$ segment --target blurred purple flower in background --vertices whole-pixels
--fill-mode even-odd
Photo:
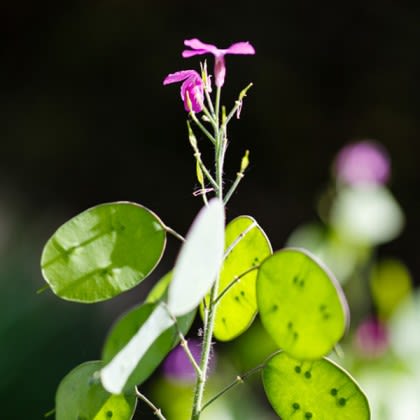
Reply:
[[[183,82],[181,86],[180,94],[182,99],[184,103],[185,110],[188,112],[199,112],[203,109],[204,89],[204,84],[199,74],[194,70],[184,70],[174,73],[170,74],[164,79],[163,84],[166,85],[179,82]]]
[[[350,144],[341,149],[336,158],[334,165],[334,171],[338,179],[348,184],[353,185],[364,183],[384,184],[388,181],[390,174],[390,160],[387,152],[379,143],[369,140],[359,142]]]
[[[183,348],[179,345],[169,354],[164,363],[163,367],[164,373],[166,377],[173,380],[189,382],[195,381],[196,377],[195,371]],[[201,342],[191,338],[188,342],[189,350],[198,364],[200,362],[201,350]],[[212,351],[209,368],[210,372],[214,368],[215,364],[214,351]]]
[[[215,85],[218,87],[222,87],[224,83],[226,72],[224,57],[226,54],[245,55],[255,55],[255,50],[249,42],[241,42],[235,43],[226,49],[218,49],[215,45],[203,43],[196,38],[184,41],[184,45],[191,48],[191,50],[183,50],[182,55],[185,59],[196,55],[200,55],[209,53],[214,55],[215,59],[214,73],[215,81]]]
[[[387,350],[389,346],[389,334],[386,325],[375,318],[368,318],[360,324],[356,331],[355,342],[356,347],[361,354],[366,357],[373,358],[382,356]]]

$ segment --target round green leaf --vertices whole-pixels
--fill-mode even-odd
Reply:
[[[357,420],[370,420],[370,409],[366,397],[356,382],[348,373],[326,358],[314,361],[301,362],[294,359],[281,352],[270,359],[263,369],[263,384],[267,396],[276,413],[284,420]]]
[[[225,232],[225,252],[229,252],[223,263],[219,283],[219,292],[223,292],[234,281],[234,285],[230,287],[220,300],[217,309],[214,330],[214,336],[221,341],[229,341],[243,333],[251,324],[257,312],[256,287],[257,270],[253,270],[235,282],[235,278],[251,269],[258,266],[264,259],[272,253],[271,245],[266,235],[254,219],[248,216],[240,216],[229,223]]]
[[[131,388],[142,383],[149,377],[170,351],[179,341],[178,327],[183,334],[187,333],[195,316],[195,310],[177,319],[177,327],[169,314],[164,304],[157,302],[144,304],[134,308],[120,318],[112,328],[106,340],[102,353],[102,357],[106,366],[102,371],[101,375],[104,386],[110,392],[117,393]]]
[[[223,201],[215,198],[208,202],[207,206],[203,207],[195,219],[187,235],[176,262],[173,272],[173,277],[168,292],[168,306],[171,312],[177,316],[186,314],[198,306],[215,281],[223,260],[224,242],[224,222],[225,218]]]
[[[347,324],[347,317],[348,311],[343,292],[331,273],[306,251],[295,249],[284,249],[267,258],[259,268],[257,282],[257,297],[261,320],[265,328],[277,345],[293,357],[300,359],[316,359],[328,354],[344,334]]]
[[[64,299],[78,302],[91,303],[109,299],[139,284],[155,267],[161,258],[166,242],[166,233],[162,223],[154,213],[138,204],[125,202],[117,202],[96,206],[76,216],[60,227],[45,245],[41,260],[42,274],[55,294]]]
[[[79,365],[64,377],[59,386],[56,395],[56,420],[123,420],[128,420],[132,419],[135,411],[137,399],[133,390],[128,394],[113,395],[108,393],[102,386],[96,374],[101,368],[103,364],[99,361],[91,361]]]

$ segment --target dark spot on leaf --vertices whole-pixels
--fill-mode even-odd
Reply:
[[[238,303],[240,301],[240,297],[239,296],[235,296],[234,298]]]
[[[299,410],[300,407],[299,403],[296,402],[292,404],[292,408],[295,410]]]
[[[305,378],[310,379],[311,377],[311,373],[308,371],[307,370],[304,374]]]
[[[288,330],[289,329],[292,329],[293,325],[293,324],[290,320],[287,325]]]
[[[273,312],[278,310],[278,304],[277,306],[276,304],[272,306],[272,310]]]
[[[305,418],[308,419],[312,418],[312,416],[313,416],[311,412],[306,412],[305,414]]]
[[[343,406],[347,405],[346,404],[346,399],[344,398],[339,398],[338,401],[338,405]]]
[[[295,369],[294,369],[296,373],[301,373],[301,367],[299,366],[295,366]]]
[[[298,284],[299,280],[297,276],[296,275],[293,279],[293,283],[296,284]]]
[[[299,283],[299,285],[302,289],[304,287],[305,283],[303,279],[301,279]]]
[[[336,396],[338,392],[339,391],[335,388],[332,388],[330,392],[330,393],[332,396]]]
[[[242,290],[241,289],[240,294],[243,296],[245,296],[245,292]]]
[[[111,418],[112,418],[113,414],[113,412],[111,411],[107,411],[106,416],[106,417]]]
[[[297,340],[299,336],[297,332],[295,332],[293,333],[293,337],[296,341]]]
[[[323,319],[326,320],[330,318],[332,316],[330,314],[326,313],[323,314]]]
[[[226,318],[224,317],[222,317],[222,321],[225,325],[226,323]]]
[[[321,304],[319,308],[321,312],[325,310],[326,309],[326,305],[325,304]]]

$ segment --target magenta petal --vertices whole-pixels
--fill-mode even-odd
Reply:
[[[248,42],[240,42],[232,44],[228,49],[224,50],[225,54],[251,54],[251,55],[255,54],[255,50],[253,46]]]
[[[193,49],[194,50],[202,50],[213,54],[217,54],[218,50],[218,49],[215,45],[203,43],[199,39],[195,38],[194,39],[186,40],[184,41],[184,45]],[[205,52],[201,52],[202,55]]]
[[[184,58],[188,58],[193,56],[206,54],[210,52],[207,50],[201,49],[199,50],[184,50],[182,53],[182,57]]]
[[[174,73],[170,74],[164,79],[163,84],[165,85],[169,84],[183,81],[188,78],[191,77],[199,77],[198,73],[196,71],[192,70],[184,70]]]

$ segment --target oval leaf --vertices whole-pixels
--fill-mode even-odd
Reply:
[[[343,292],[331,273],[306,251],[295,249],[284,249],[267,258],[259,268],[257,282],[257,299],[262,323],[267,331],[280,348],[296,359],[316,359],[328,354],[343,335],[346,329],[348,309]]]
[[[102,386],[95,374],[102,368],[102,362],[98,361],[91,361],[79,365],[64,377],[59,386],[56,395],[56,420],[108,420],[112,418],[114,420],[128,420],[132,419],[135,411],[137,399],[133,390],[130,394],[112,395],[107,392]]]
[[[263,370],[263,384],[267,396],[276,413],[284,420],[308,419],[337,420],[369,420],[371,415],[367,399],[358,385],[349,374],[328,359],[301,362],[291,358],[286,353],[280,352],[270,359]]]
[[[219,271],[223,259],[224,243],[224,208],[223,204],[220,200],[215,198],[210,201],[208,205],[201,210],[194,221],[179,255],[174,268],[172,281],[169,287],[168,298],[168,306],[171,312],[176,316],[184,315],[197,307],[211,287],[214,282]]]
[[[219,293],[230,287],[220,300],[217,309],[214,330],[214,336],[221,341],[231,340],[243,333],[251,324],[257,312],[256,287],[257,270],[252,271],[241,278],[241,275],[254,267],[258,266],[264,259],[272,253],[270,242],[264,232],[253,218],[248,216],[240,216],[229,223],[226,229],[225,245],[226,255],[221,272],[219,283]],[[234,285],[230,286],[234,281]]]
[[[94,207],[76,216],[60,227],[49,240],[44,248],[41,260],[43,276],[55,294],[64,299],[78,302],[89,303],[106,300],[136,286],[152,271],[161,258],[166,242],[166,233],[162,223],[154,213],[138,204],[125,202],[104,204]]]

